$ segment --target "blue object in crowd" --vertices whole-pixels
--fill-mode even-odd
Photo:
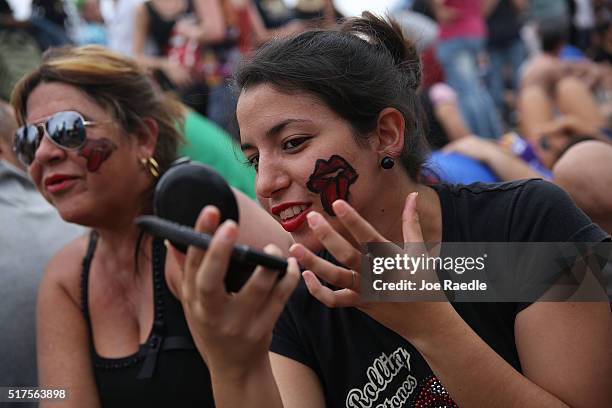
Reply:
[[[586,58],[583,52],[578,48],[574,46],[570,45],[565,45],[561,50],[561,51],[559,55],[560,59],[565,60],[583,60]]]
[[[425,165],[426,172],[433,172],[441,181],[450,183],[467,184],[475,182],[498,182],[500,180],[492,170],[487,165],[468,156],[455,152],[448,152],[434,151],[430,156]]]

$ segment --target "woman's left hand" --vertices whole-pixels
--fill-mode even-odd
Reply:
[[[337,260],[347,268],[337,266],[317,256],[300,244],[292,245],[290,252],[306,270],[302,274],[310,293],[328,307],[357,307],[382,324],[404,336],[409,337],[420,330],[416,325],[431,323],[424,319],[408,319],[410,315],[423,317],[423,314],[437,313],[450,305],[446,302],[406,302],[402,303],[380,302],[363,302],[361,298],[360,278],[361,260],[362,255],[360,250],[356,248],[343,237],[319,214],[312,212],[308,217],[309,225],[316,237]],[[347,203],[341,200],[333,202],[333,208],[338,219],[357,242],[373,242],[388,243],[390,242],[365,220]],[[412,193],[407,197],[402,217],[403,241],[412,248],[421,245],[426,254],[417,211],[417,193]],[[319,278],[323,280],[340,289],[335,290],[322,284]],[[440,292],[439,300],[445,299],[444,293]]]

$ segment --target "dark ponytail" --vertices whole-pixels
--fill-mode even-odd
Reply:
[[[291,93],[305,92],[317,97],[351,125],[355,132],[358,142],[365,144],[365,140],[377,126],[379,112],[388,107],[393,107],[401,111],[406,121],[405,140],[401,160],[412,180],[417,180],[427,151],[427,144],[422,130],[423,116],[419,99],[416,93],[421,77],[421,68],[416,48],[404,38],[397,23],[379,18],[368,12],[364,12],[361,18],[349,19],[336,29],[308,31],[295,36],[271,41],[256,51],[252,57],[241,65],[235,76],[237,88],[242,90],[261,84],[270,84],[282,92]]]

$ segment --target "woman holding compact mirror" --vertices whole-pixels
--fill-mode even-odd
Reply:
[[[41,283],[38,307],[38,352],[40,387],[69,389],[69,398],[62,404],[77,407],[118,406],[170,406],[186,400],[181,406],[213,406],[208,370],[192,341],[180,303],[176,298],[177,289],[167,284],[166,275],[178,270],[172,258],[166,258],[163,241],[141,233],[134,223],[136,216],[152,213],[154,190],[159,178],[176,158],[183,112],[180,105],[158,93],[147,74],[133,61],[96,45],[56,50],[46,58],[41,66],[21,80],[14,90],[12,102],[21,126],[14,139],[14,148],[40,191],[66,221],[90,227],[93,232],[67,245],[51,261]],[[271,241],[287,249],[290,238],[252,200],[235,190],[241,216],[255,220],[242,230],[240,241],[260,248]]]
[[[199,215],[198,230],[216,234],[207,252],[190,248],[181,273],[169,277],[177,286],[196,345],[208,363],[217,407],[310,407],[551,406],[605,406],[611,404],[612,356],[609,346],[612,323],[608,303],[454,303],[444,302],[362,303],[360,296],[360,242],[598,242],[611,239],[576,208],[564,191],[542,180],[526,180],[503,184],[457,186],[420,184],[419,175],[425,152],[416,91],[420,81],[420,67],[415,48],[407,44],[396,25],[366,14],[361,18],[349,20],[338,29],[313,31],[265,44],[235,75],[240,94],[237,111],[243,152],[257,171],[256,190],[260,203],[294,239],[287,274],[277,284],[274,273],[256,272],[239,293],[229,295],[222,286],[230,251],[240,229],[232,221],[218,225],[218,211],[208,208]],[[299,280],[298,262],[306,269]]]

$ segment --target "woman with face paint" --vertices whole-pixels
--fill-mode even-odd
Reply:
[[[563,190],[541,180],[527,180],[504,184],[459,186],[440,185],[428,186],[418,182],[425,149],[416,93],[421,73],[415,49],[405,42],[397,25],[365,13],[363,18],[348,20],[339,29],[312,31],[265,44],[236,73],[240,94],[237,111],[243,152],[257,171],[256,190],[261,204],[294,238],[287,274],[277,283],[275,272],[259,269],[239,293],[228,295],[222,286],[231,246],[240,230],[230,221],[217,227],[218,213],[208,208],[201,213],[196,227],[216,235],[208,251],[193,250],[187,256],[183,274],[172,277],[184,288],[182,302],[197,345],[210,367],[216,404],[220,407],[360,407],[605,406],[611,404],[612,368],[609,339],[612,322],[607,303],[452,303],[446,302],[366,303],[360,298],[360,242],[557,242],[572,241],[599,242],[610,238],[575,207]],[[304,269],[300,280],[298,261]]]
[[[67,389],[69,394],[64,406],[78,407],[117,406],[173,406],[182,401],[181,406],[213,407],[213,402],[207,366],[194,346],[177,295],[181,289],[167,284],[165,276],[179,271],[171,256],[166,259],[164,242],[141,233],[134,224],[134,217],[152,212],[152,196],[157,180],[176,158],[176,150],[182,139],[180,128],[183,112],[181,106],[157,92],[148,76],[134,61],[96,46],[57,50],[48,56],[41,66],[21,80],[14,90],[12,103],[16,110],[21,128],[16,133],[14,148],[40,191],[66,221],[90,227],[91,233],[67,245],[51,261],[41,284],[38,313],[38,360],[40,387]],[[251,232],[243,229],[241,241],[262,247],[254,236],[261,234],[286,249],[291,238],[254,203],[236,190],[241,216],[253,219]]]

